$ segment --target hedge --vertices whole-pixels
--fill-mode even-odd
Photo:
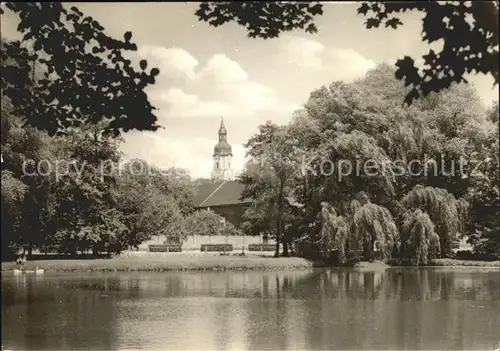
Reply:
[[[454,258],[460,260],[468,260],[489,261],[495,261],[500,259],[499,255],[491,254],[488,253],[472,252],[468,250],[460,250],[455,253]]]
[[[149,245],[149,252],[182,252],[182,245],[176,244],[171,244],[167,245],[163,244],[164,245]]]

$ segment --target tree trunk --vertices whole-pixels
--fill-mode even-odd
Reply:
[[[32,256],[33,246],[31,242],[28,247],[28,258],[31,258]]]
[[[448,258],[451,256],[452,246],[452,241],[448,238],[442,238],[440,239],[441,253],[441,258]]]
[[[280,237],[279,229],[277,229],[276,238],[275,252],[274,257],[279,257],[280,253],[279,254]]]
[[[288,246],[289,248],[288,242],[285,238],[283,241],[283,252],[282,256],[285,257],[289,257],[289,251]]]
[[[71,256],[77,256],[77,251],[75,246],[73,245],[72,244],[69,248],[68,252],[69,252]]]
[[[288,239],[285,233],[284,232],[282,240],[283,246],[283,252],[282,256],[287,257],[289,257],[289,244]],[[280,222],[281,224],[281,228],[283,228],[283,224],[281,220]]]
[[[277,236],[276,234],[277,239],[275,256],[279,258],[279,244],[278,237],[282,241],[284,250],[286,246],[285,242],[285,238],[283,238],[282,231],[282,223],[283,201],[283,197],[284,183],[282,180],[280,183],[278,204],[278,208],[277,229]]]
[[[366,261],[370,261],[371,259],[371,255],[373,247],[373,243],[369,240],[365,239],[363,243],[363,256]]]

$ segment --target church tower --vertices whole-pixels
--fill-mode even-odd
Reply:
[[[231,146],[227,143],[227,132],[222,117],[220,127],[218,133],[218,142],[214,148],[213,159],[213,163],[212,180],[232,180],[233,178],[231,168],[232,150]]]

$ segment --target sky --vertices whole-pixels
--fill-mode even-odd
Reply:
[[[319,33],[311,34],[300,31],[289,32],[277,39],[249,39],[245,30],[234,23],[215,28],[198,21],[194,13],[199,4],[192,3],[79,3],[75,4],[84,14],[92,16],[104,27],[107,34],[116,38],[122,38],[125,31],[133,32],[132,41],[138,45],[137,59],[146,58],[150,67],[158,67],[161,73],[155,85],[147,90],[151,102],[157,109],[159,124],[165,128],[155,132],[128,132],[122,147],[125,158],[140,158],[162,167],[178,167],[187,169],[193,177],[211,177],[213,148],[217,142],[217,132],[223,116],[233,153],[232,167],[236,174],[243,168],[245,151],[243,145],[248,138],[257,131],[258,126],[268,120],[281,124],[286,123],[295,111],[305,103],[312,91],[337,80],[350,81],[361,76],[381,62],[393,64],[405,54],[418,59],[430,49],[420,38],[422,15],[417,13],[406,14],[401,19],[405,25],[397,30],[383,28],[368,30],[363,26],[364,18],[356,14],[357,3],[324,4],[324,15],[316,18]],[[492,77],[476,75],[470,78],[487,107],[498,98],[498,85],[494,90]],[[16,36],[14,21],[2,17],[1,34],[7,38]],[[74,4],[65,3],[69,7]]]

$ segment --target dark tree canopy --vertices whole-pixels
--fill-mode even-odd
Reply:
[[[1,74],[2,94],[8,97],[19,116],[23,116],[28,124],[47,131],[51,136],[63,129],[84,121],[93,124],[106,120],[110,121],[105,130],[115,135],[134,129],[154,131],[159,128],[154,112],[155,108],[151,105],[144,90],[147,86],[155,83],[155,78],[159,73],[158,68],[152,68],[147,72],[147,61],[142,59],[139,72],[133,67],[132,62],[124,57],[124,51],[137,51],[137,46],[131,40],[132,36],[131,32],[125,32],[123,40],[114,39],[106,35],[102,26],[90,16],[86,16],[75,7],[68,9],[60,3],[7,2],[4,7],[19,17],[18,31],[23,35],[22,41],[2,41],[1,56],[2,61]]]
[[[492,76],[498,85],[498,15],[499,7],[497,1],[444,2],[432,1],[380,2],[365,1],[360,3],[357,12],[366,17],[366,29],[377,28],[382,25],[396,29],[403,24],[398,16],[407,11],[417,10],[426,14],[422,22],[422,40],[429,43],[443,40],[444,44],[440,53],[430,50],[423,58],[425,65],[421,72],[416,68],[414,59],[407,56],[397,61],[396,77],[412,88],[404,100],[409,105],[421,95],[426,96],[432,92],[437,92],[449,87],[453,82],[465,82],[464,74],[473,73],[483,73]],[[201,4],[195,14],[199,19],[216,27],[229,22],[235,22],[246,28],[250,38],[277,38],[281,33],[299,29],[312,34],[318,31],[314,23],[314,16],[323,15],[323,6],[318,2],[212,2]]]

